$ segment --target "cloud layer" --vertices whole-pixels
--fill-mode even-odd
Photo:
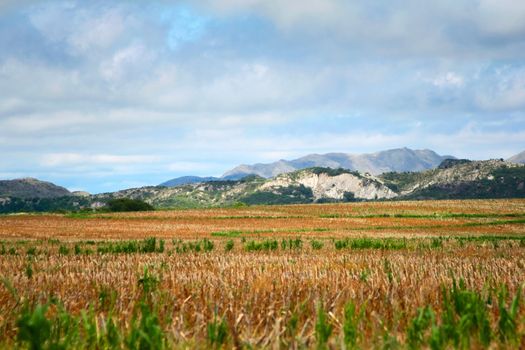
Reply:
[[[0,148],[4,159],[0,165],[0,177],[35,176],[74,188],[98,192],[138,185],[155,184],[179,175],[218,175],[239,163],[267,161],[314,152],[369,152],[394,147],[432,148],[441,153],[473,158],[506,157],[525,149],[525,5],[512,0],[446,0],[424,3],[415,0],[370,2],[336,0],[278,1],[270,0],[160,1],[141,3],[126,1],[48,1],[3,2],[0,6]]]

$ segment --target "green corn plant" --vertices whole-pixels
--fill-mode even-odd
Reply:
[[[80,338],[79,333],[79,322],[78,318],[72,315],[59,303],[55,303],[57,308],[56,314],[51,321],[52,322],[51,333],[51,344],[55,345],[48,348],[65,349],[79,347]]]
[[[432,238],[430,246],[432,250],[433,249],[442,248],[443,246],[443,241],[441,237],[437,238]]]
[[[459,285],[454,282],[450,293],[454,304],[456,313],[459,319],[458,328],[461,345],[466,348],[470,348],[470,338],[477,333],[480,343],[486,347],[490,344],[492,335],[489,318],[487,312],[486,303],[478,292],[467,290],[463,280],[460,280]]]
[[[492,339],[492,331],[487,309],[487,300],[484,301],[480,293],[467,289],[463,280],[460,280],[459,285],[454,279],[452,289],[442,288],[442,306],[441,323],[439,326],[433,321],[429,342],[432,349],[440,349],[445,348],[449,342],[452,342],[455,348],[471,348],[471,338],[476,337],[483,347],[488,347]]]
[[[295,238],[297,239],[290,240],[290,249],[301,249],[303,244],[302,240],[299,238]]]
[[[148,296],[150,294],[155,290],[159,283],[159,279],[155,276],[149,273],[149,271],[147,267],[145,267],[143,276],[138,280],[138,284],[142,287],[142,291],[144,296]]]
[[[140,314],[133,317],[131,324],[131,328],[124,342],[128,348],[133,349],[155,350],[159,349],[163,349],[166,347],[165,336],[160,324],[159,318],[157,314],[148,303],[143,300],[139,302],[139,308]]]
[[[396,350],[401,348],[401,345],[395,336],[391,334],[388,330],[385,329],[382,336],[382,340],[381,349],[384,350]]]
[[[81,248],[79,244],[75,244],[74,247],[74,254],[76,255],[80,255],[82,252]]]
[[[163,253],[165,250],[165,241],[161,239],[160,241],[159,239],[159,246],[157,250],[158,253]]]
[[[219,348],[226,344],[228,340],[228,328],[226,323],[224,319],[218,320],[215,314],[214,320],[208,323],[207,328],[207,340],[210,346],[214,348]]]
[[[448,341],[441,327],[436,325],[435,321],[431,327],[430,336],[428,341],[431,349],[434,350],[439,350],[446,349],[446,348]]]
[[[383,267],[384,271],[387,276],[389,283],[392,283],[394,278],[390,261],[388,259],[384,259],[383,262]]]
[[[519,304],[521,297],[521,286],[518,290],[509,308],[506,307],[505,299],[507,295],[507,290],[503,286],[498,293],[498,305],[500,317],[498,323],[498,332],[501,343],[511,342],[515,342],[517,339],[517,316],[519,309]]]
[[[206,238],[202,240],[203,247],[203,251],[205,252],[209,252],[213,250],[214,248],[214,243]]]
[[[317,320],[315,326],[315,331],[317,343],[317,349],[328,349],[328,341],[333,331],[333,326],[328,322],[327,315],[321,305],[319,305],[317,313]]]
[[[299,317],[297,312],[293,312],[288,321],[287,322],[286,329],[286,333],[289,339],[291,339],[291,344],[288,345],[295,344],[295,340],[297,332],[299,321]]]
[[[89,308],[89,309],[81,311],[81,320],[83,337],[83,341],[86,347],[94,347],[98,344],[99,340],[99,336],[98,327],[97,323],[96,316],[92,307]]]
[[[144,239],[142,242],[141,252],[146,253],[152,253],[156,251],[156,243],[157,241],[155,237],[149,237],[151,238]]]
[[[17,338],[21,343],[26,343],[29,349],[34,350],[43,350],[51,335],[51,322],[46,317],[48,306],[39,304],[32,310],[26,305],[22,311],[21,314],[16,323],[18,330]]]
[[[160,281],[157,277],[150,274],[147,268],[144,268],[144,275],[137,281],[142,288],[142,295],[138,303],[138,314],[134,314],[131,324],[131,328],[124,342],[130,349],[153,350],[163,349],[167,347],[167,343],[164,332],[163,332],[158,314],[153,302],[154,294]]]
[[[234,247],[234,241],[230,239],[230,240],[227,241],[225,245],[225,251],[227,252],[231,251]]]
[[[58,251],[59,255],[63,255],[64,256],[69,254],[69,249],[64,245],[60,245],[60,246]]]
[[[355,349],[358,341],[359,332],[358,329],[360,322],[364,316],[365,307],[363,305],[359,311],[353,302],[349,302],[345,305],[344,312],[343,335],[345,345],[347,349]]]
[[[116,323],[113,319],[111,315],[109,315],[106,322],[103,347],[113,349],[119,348],[122,340],[122,337]]]
[[[28,256],[32,256],[36,255],[37,251],[36,252],[36,247],[31,247],[27,249],[26,253]]]
[[[313,250],[318,250],[322,249],[324,245],[323,242],[316,240],[312,240],[311,242],[311,246]]]
[[[30,279],[32,278],[33,274],[33,270],[31,262],[28,262],[26,266],[25,273],[27,278]]]
[[[459,347],[459,336],[458,329],[454,307],[453,303],[449,294],[448,289],[447,290],[444,285],[442,288],[442,307],[441,324],[439,328],[433,329],[432,334],[432,338],[436,347],[440,343],[443,347],[450,341],[452,341],[455,347]]]
[[[419,349],[425,342],[425,336],[426,332],[432,323],[434,318],[434,314],[431,308],[427,306],[428,307],[423,308],[419,308],[416,316],[411,321],[407,330],[407,344],[410,349]]]

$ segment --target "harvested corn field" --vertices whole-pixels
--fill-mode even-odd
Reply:
[[[488,348],[492,347],[517,348],[525,346],[525,311],[521,289],[525,279],[525,200],[477,200],[467,201],[392,202],[230,208],[111,214],[19,215],[0,216],[0,322],[2,347],[34,348],[34,344],[44,344],[43,348],[353,348]]]

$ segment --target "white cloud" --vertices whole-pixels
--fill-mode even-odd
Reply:
[[[206,172],[213,172],[220,164],[215,163],[211,162],[205,162],[183,161],[179,161],[177,162],[171,163],[167,165],[167,170],[171,172],[191,174],[199,173],[206,174]]]
[[[511,110],[518,111],[522,110],[525,106],[525,67],[516,68],[511,66],[502,66],[489,76],[481,87],[476,91],[475,100],[481,108],[491,111],[507,111]]]
[[[448,72],[444,74],[436,77],[432,82],[434,86],[441,87],[460,87],[464,85],[464,78],[456,73],[452,72]]]
[[[37,6],[31,12],[30,19],[35,28],[40,31],[45,38],[54,43],[67,44],[66,50],[71,54],[88,56],[103,50],[111,49],[123,35],[126,30],[130,30],[134,24],[133,19],[128,17],[121,7],[117,5],[110,7],[84,7],[74,2],[53,2],[48,4],[44,3]]]
[[[102,76],[108,80],[118,80],[124,78],[127,74],[135,72],[141,69],[151,61],[152,61],[155,56],[142,45],[138,44],[134,44],[117,51],[109,60],[102,63],[100,68]]]
[[[492,35],[506,36],[508,35],[512,36],[519,35],[523,36],[525,33],[525,2],[512,0],[480,0],[476,19],[480,30]]]
[[[94,17],[88,14],[80,20],[80,25],[73,29],[68,39],[69,44],[80,52],[85,52],[95,48],[110,48],[117,40],[121,36],[125,30],[129,30],[126,26],[124,15],[117,9],[112,8],[98,17]]]
[[[21,5],[0,3],[0,53],[0,151],[4,156],[0,169],[4,173],[24,173],[58,179],[108,177],[108,183],[117,184],[120,176],[130,183],[149,183],[192,172],[217,174],[242,162],[271,161],[316,152],[370,152],[392,147],[426,147],[460,156],[505,155],[513,148],[522,148],[523,119],[500,125],[494,121],[509,121],[525,107],[523,5],[510,0],[494,1],[446,0],[427,2],[413,0],[386,2],[323,0],[222,0],[191,2],[160,1],[155,4],[129,1],[70,1],[25,2]],[[463,129],[470,120],[486,123],[481,127]],[[7,16],[13,11],[19,17],[15,26]]]
[[[320,48],[325,43],[332,43],[329,48],[339,45],[354,48],[357,55],[364,51],[381,57],[398,56],[430,55],[430,57],[498,57],[511,44],[523,43],[525,28],[525,6],[523,2],[512,0],[482,0],[478,1],[462,0],[420,1],[416,0],[372,2],[368,1],[322,0],[291,0],[287,1],[273,0],[201,0],[204,5],[226,16],[245,13],[255,14],[271,21],[282,31],[306,38],[305,45],[312,39],[321,42]],[[499,43],[489,43],[497,35]],[[516,52],[520,46],[516,46],[512,52]],[[487,46],[491,46],[493,50],[487,50]]]
[[[80,165],[85,166],[108,165],[124,165],[133,164],[135,165],[153,163],[162,159],[158,156],[132,155],[122,155],[100,154],[90,154],[68,153],[55,153],[53,154],[46,154],[41,157],[41,165],[48,167],[52,167],[75,166]]]

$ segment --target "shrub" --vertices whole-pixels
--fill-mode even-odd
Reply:
[[[61,255],[67,255],[69,254],[69,250],[65,245],[61,245],[59,248],[58,254],[59,253]]]
[[[227,252],[232,250],[234,246],[234,241],[232,240],[228,240],[225,245],[225,251]]]
[[[209,252],[213,250],[214,248],[214,243],[206,238],[202,240],[203,247],[203,251],[205,252]]]
[[[153,211],[154,207],[147,203],[143,201],[134,199],[124,198],[119,198],[117,199],[113,199],[107,202],[104,209],[110,212],[121,212],[142,211]]]
[[[26,254],[29,255],[36,255],[36,247],[31,247],[27,249]]]
[[[258,251],[265,250],[263,251],[277,250],[279,245],[278,240],[273,240],[267,239],[265,240],[260,242],[252,241],[248,242],[245,246],[245,250],[248,251]]]
[[[322,249],[324,245],[323,242],[316,240],[312,240],[311,242],[311,246],[313,250],[318,250]]]

